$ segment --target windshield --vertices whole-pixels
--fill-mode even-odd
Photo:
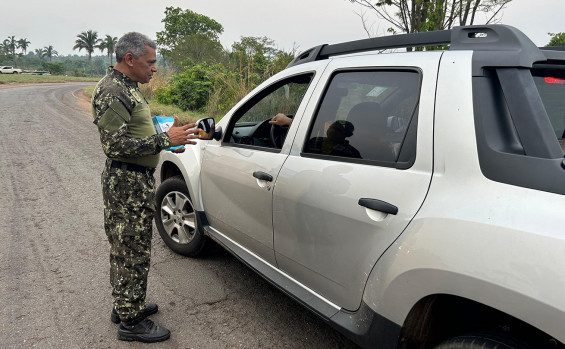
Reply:
[[[532,73],[534,80],[554,130],[556,138],[558,139],[565,156],[565,71],[557,68],[555,69],[534,69]]]

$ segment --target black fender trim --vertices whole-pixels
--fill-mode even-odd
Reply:
[[[378,348],[380,349],[397,348],[399,344],[402,327],[397,324],[373,311],[365,302],[362,302],[360,307],[357,311],[353,312],[341,310],[329,319],[330,325],[363,348]]]

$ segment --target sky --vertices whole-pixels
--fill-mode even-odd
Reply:
[[[347,0],[191,0],[112,1],[108,0],[87,1],[65,0],[22,0],[6,4],[0,14],[0,41],[15,35],[16,40],[24,38],[31,42],[27,52],[50,45],[61,55],[75,54],[86,55],[85,51],[72,50],[78,33],[91,29],[97,31],[99,37],[104,38],[107,34],[118,37],[130,31],[142,32],[155,40],[156,32],[164,30],[162,21],[166,6],[179,7],[213,18],[224,27],[224,33],[219,37],[223,46],[229,48],[243,36],[266,37],[273,39],[277,48],[288,52],[295,51],[300,52],[320,44],[329,44],[367,38],[360,16],[363,9]],[[523,31],[537,46],[545,46],[550,40],[548,33],[565,32],[565,22],[562,18],[565,11],[565,0],[513,0],[504,10],[500,23],[514,26]],[[372,25],[372,33],[384,35],[390,25],[367,12],[367,24]]]

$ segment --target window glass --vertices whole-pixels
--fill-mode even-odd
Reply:
[[[296,76],[277,83],[265,89],[238,110],[234,115],[228,129],[229,136],[226,139],[228,143],[243,144],[271,148],[281,148],[288,130],[288,126],[274,126],[268,123],[274,116],[280,113],[284,114],[292,119],[301,103],[304,96],[312,79],[313,75],[312,73],[306,75]]]
[[[551,121],[556,137],[559,141],[564,154],[565,156],[565,74],[563,71],[553,70],[543,70],[534,70],[534,80],[541,97],[547,113]]]
[[[402,153],[413,152],[413,156],[402,154],[403,159],[415,156],[415,122],[414,117],[419,97],[420,75],[414,71],[355,71],[351,72],[341,72],[334,75],[319,107],[302,153],[333,157],[338,157],[361,160],[376,161],[383,164],[394,164]],[[403,144],[409,144],[413,149],[403,149]],[[410,141],[404,139],[406,134],[412,137]],[[414,132],[407,133],[411,128]]]

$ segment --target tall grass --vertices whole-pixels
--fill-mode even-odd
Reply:
[[[155,91],[160,88],[168,87],[169,86],[168,82],[170,77],[174,74],[172,71],[168,69],[162,68],[157,71],[153,76],[149,83],[140,85],[140,90],[145,98],[152,101],[155,97]]]

